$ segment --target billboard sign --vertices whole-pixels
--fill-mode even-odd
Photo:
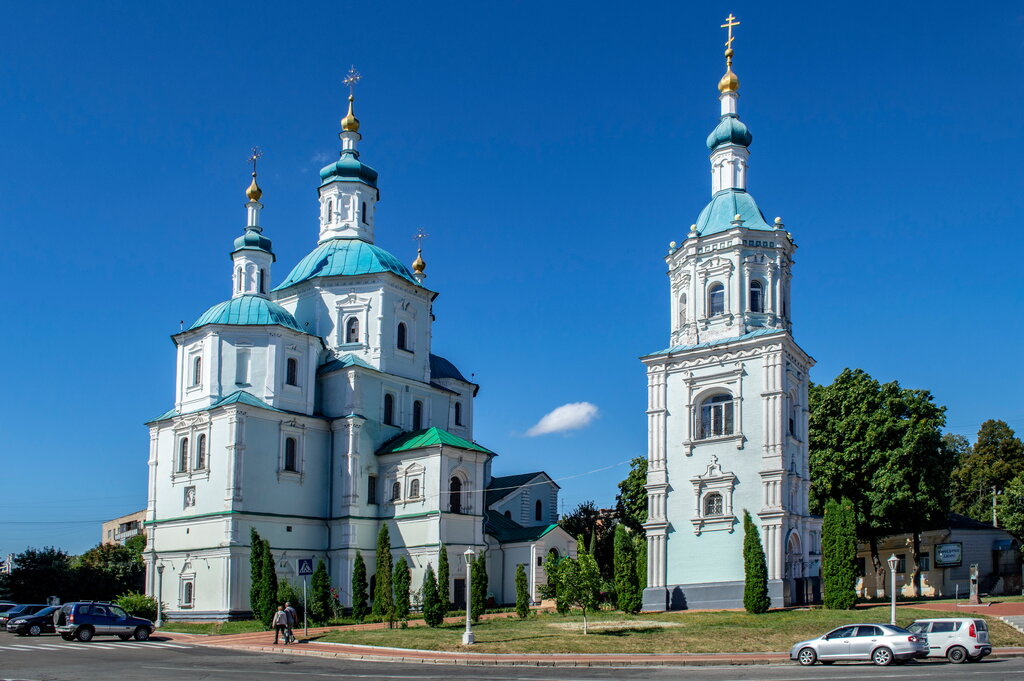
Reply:
[[[962,542],[954,542],[952,543],[938,544],[935,548],[935,559],[934,563],[936,567],[959,567],[962,563]]]

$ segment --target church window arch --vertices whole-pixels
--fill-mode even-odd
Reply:
[[[193,607],[194,601],[194,579],[183,579],[182,584],[182,590],[181,607],[185,608],[189,608]]]
[[[417,431],[423,429],[423,404],[419,399],[413,402],[413,419],[412,430]]]
[[[359,343],[359,335],[360,331],[359,326],[359,321],[357,317],[353,316],[348,319],[346,326],[346,343],[352,344]]]
[[[725,289],[722,284],[717,282],[710,285],[708,289],[708,317],[725,314]]]
[[[179,441],[178,459],[177,472],[182,473],[188,471],[189,449],[189,437],[184,437]]]
[[[750,282],[749,293],[749,312],[761,313],[764,312],[764,294],[763,285],[761,281],[755,279]]]
[[[196,444],[196,463],[195,468],[198,470],[204,470],[207,466],[207,434],[200,434],[197,439]]]
[[[297,358],[291,357],[286,358],[286,384],[292,386],[298,386],[298,362]]]
[[[361,205],[361,219],[364,224],[368,224],[367,209],[367,204],[364,200]]]
[[[243,288],[243,277],[242,270],[241,266],[237,267],[235,272],[236,284],[236,290],[241,292]]]
[[[703,399],[699,412],[699,426],[698,431],[700,439],[704,439],[733,434],[735,425],[735,404],[732,395],[728,393],[719,393]]]
[[[408,343],[408,332],[407,325],[403,322],[399,322],[396,333],[396,345],[398,349],[405,350],[409,350]]]
[[[330,225],[333,221],[333,205],[334,207],[333,199],[328,199],[326,206],[325,222]]]
[[[192,365],[191,386],[193,387],[200,386],[202,382],[202,356],[196,356],[193,360]]]
[[[542,501],[538,500],[535,503],[535,521],[543,521],[543,506]]]
[[[261,294],[266,294],[266,270],[263,268],[261,268],[258,273],[258,289]]]
[[[455,425],[459,426],[463,426],[462,411],[462,406],[461,402],[456,402],[454,406],[454,415]]]
[[[298,463],[297,440],[293,437],[287,437],[285,440],[283,469],[288,472],[298,472]]]
[[[420,489],[421,485],[420,480],[418,478],[411,480],[409,486],[409,497],[414,499],[420,497]]]
[[[449,511],[453,513],[463,513],[462,495],[463,480],[458,476],[451,476],[449,484]]]
[[[393,395],[389,393],[385,393],[383,407],[383,423],[387,425],[395,425],[394,416],[394,399]]]
[[[679,295],[678,304],[678,323],[680,327],[683,326],[687,323],[687,297],[685,293]]]
[[[401,481],[395,481],[392,485],[392,501],[397,501],[401,500]]]
[[[511,519],[512,517],[511,511],[507,510],[505,511],[504,512],[504,517],[508,519]]]
[[[722,494],[718,492],[711,492],[705,495],[703,503],[703,515],[706,517],[720,516],[724,514],[724,507]]]
[[[789,435],[795,438],[798,438],[798,433],[797,426],[798,422],[799,406],[795,394],[789,394],[789,410],[788,429]]]

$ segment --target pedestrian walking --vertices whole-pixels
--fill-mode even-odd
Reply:
[[[273,644],[277,645],[279,640],[279,636],[283,635],[285,645],[288,641],[288,636],[287,632],[288,628],[288,615],[285,611],[283,606],[278,606],[277,612],[275,612],[272,622],[275,632],[275,638]]]
[[[297,626],[298,622],[297,612],[290,602],[286,602],[284,610],[288,617],[288,627],[286,631],[286,643],[290,642],[295,644],[296,640],[294,634],[294,630]]]

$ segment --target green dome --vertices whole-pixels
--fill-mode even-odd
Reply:
[[[415,285],[420,286],[407,267],[391,254],[376,246],[356,238],[335,238],[321,244],[301,260],[294,268],[282,284],[273,290],[278,291],[317,277],[346,276],[389,272]]]
[[[246,294],[215,305],[209,309],[194,323],[188,329],[192,330],[208,324],[241,325],[276,325],[285,327],[298,332],[304,332],[292,314],[278,304],[256,295]]]
[[[695,224],[696,231],[701,237],[733,229],[732,223],[738,214],[743,221],[743,228],[750,230],[775,231],[774,227],[768,224],[752,196],[744,190],[738,189],[726,189],[716,193],[701,212]]]
[[[242,235],[235,239],[232,254],[241,250],[256,250],[265,252],[273,256],[271,240],[263,235],[260,230],[249,227]]]
[[[339,160],[326,166],[320,171],[321,187],[335,181],[352,181],[361,182],[377,190],[377,182],[378,174],[376,170],[358,161],[358,153],[354,150],[347,150],[342,152]]]
[[[747,147],[752,143],[752,135],[746,125],[741,122],[735,114],[727,114],[722,117],[720,122],[707,138],[706,143],[709,150],[713,150],[721,144],[732,144]]]

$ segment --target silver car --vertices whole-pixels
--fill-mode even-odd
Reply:
[[[926,637],[889,624],[852,624],[839,627],[818,638],[797,643],[791,648],[790,659],[808,667],[818,661],[827,664],[845,660],[869,660],[878,665],[888,665],[895,661],[900,662],[927,657],[929,650]]]
[[[929,647],[929,655],[933,657],[946,657],[950,662],[959,663],[979,660],[992,652],[989,637],[989,633],[986,621],[980,618],[933,618],[935,619],[915,620],[907,629],[913,634],[926,635]]]

